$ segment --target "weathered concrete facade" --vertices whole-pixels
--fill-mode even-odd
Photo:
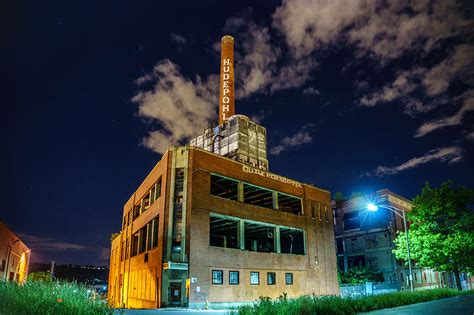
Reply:
[[[326,295],[337,295],[339,291],[336,268],[335,242],[329,192],[261,170],[197,148],[181,147],[169,149],[124,207],[122,232],[112,242],[109,284],[109,300],[115,307],[140,308],[152,308],[164,306],[182,306],[199,307],[207,303],[212,307],[218,307],[223,303],[250,302],[262,295],[274,298],[286,292],[290,298],[305,294]],[[144,210],[134,219],[133,210],[139,204]],[[160,182],[160,194],[152,190]],[[147,195],[155,194],[149,206]],[[158,228],[154,228],[153,218],[157,218]],[[140,246],[136,251],[133,242],[138,242]],[[297,211],[287,209],[302,209]]]
[[[14,281],[18,283],[25,282],[28,275],[29,264],[31,253],[30,249],[21,240],[4,222],[0,220],[0,281],[4,280],[7,281]]]

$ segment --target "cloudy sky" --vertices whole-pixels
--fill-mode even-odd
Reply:
[[[435,186],[449,178],[459,185],[474,187],[474,34],[473,5],[468,1],[338,1],[272,1],[244,2],[193,1],[166,3],[149,0],[136,3],[128,1],[85,1],[15,2],[5,11],[6,35],[2,50],[4,134],[6,138],[6,162],[2,163],[2,206],[0,215],[34,250],[33,261],[55,260],[61,263],[106,264],[110,234],[119,230],[123,204],[170,145],[184,144],[217,118],[220,38],[226,33],[235,37],[236,112],[250,116],[267,128],[270,171],[346,195],[386,188],[409,198],[415,197],[427,180]]]

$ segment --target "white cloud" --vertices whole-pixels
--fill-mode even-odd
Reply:
[[[179,47],[184,47],[182,46],[186,45],[187,41],[185,37],[179,34],[175,33],[170,33],[170,37],[171,41],[175,43]]]
[[[320,91],[312,87],[308,87],[303,90],[303,94],[308,95],[319,95],[320,93]]]
[[[461,148],[457,146],[446,147],[438,148],[431,150],[426,154],[420,157],[415,157],[400,165],[396,166],[389,167],[385,166],[379,166],[374,170],[366,174],[366,176],[377,176],[382,177],[388,175],[394,175],[400,172],[418,167],[432,161],[436,161],[445,162],[450,164],[460,162],[463,157],[463,152]]]
[[[182,76],[179,67],[169,60],[163,60],[154,67],[153,72],[136,80],[139,85],[152,84],[152,87],[147,90],[138,92],[131,100],[139,105],[138,115],[159,124],[161,129],[150,131],[148,136],[143,140],[143,144],[154,151],[163,154],[169,146],[178,144],[200,133],[208,124],[211,119],[215,118],[215,108],[217,103],[218,77],[214,75],[209,76],[203,81],[198,75],[194,81]]]
[[[440,119],[430,121],[425,123],[419,127],[414,137],[422,137],[429,133],[434,131],[445,127],[459,125],[461,124],[466,113],[470,111],[474,111],[474,89],[469,90],[459,97],[457,99],[462,101],[462,105],[460,109],[454,114]]]
[[[278,146],[274,147],[270,150],[270,154],[273,155],[278,155],[282,152],[292,147],[296,147],[306,143],[311,143],[312,141],[312,136],[307,132],[303,130],[306,128],[302,128],[304,129],[300,131],[294,135],[290,137],[286,137],[282,139],[282,140]]]

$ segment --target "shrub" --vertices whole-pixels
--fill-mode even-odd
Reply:
[[[11,282],[0,282],[0,314],[74,314],[112,314],[112,310],[108,307],[106,303],[95,298],[91,291],[86,287],[76,283],[64,282],[58,282],[32,281],[21,285]]]
[[[343,298],[335,296],[318,297],[316,296],[304,296],[293,299],[287,299],[286,293],[274,300],[261,296],[257,302],[253,305],[240,306],[237,310],[238,314],[246,315],[255,314],[264,315],[262,314],[280,315],[287,314],[292,315],[303,314],[301,315],[310,314],[346,315],[375,310],[400,306],[454,296],[459,295],[474,294],[474,291],[461,291],[450,289],[436,289],[432,290],[417,291],[413,293],[408,291],[391,293],[373,296],[365,297],[359,299]]]

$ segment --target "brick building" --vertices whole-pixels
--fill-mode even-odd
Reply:
[[[14,281],[18,283],[25,282],[28,275],[28,271],[31,252],[30,250],[21,240],[4,222],[0,220],[0,281]]]
[[[307,294],[324,295],[336,295],[340,292],[337,280],[335,248],[329,191],[310,186],[198,148],[186,146],[169,149],[124,206],[122,232],[112,241],[109,281],[109,301],[116,307],[139,308],[154,308],[164,306],[179,306],[202,307],[206,302],[212,307],[224,306],[229,303],[253,301],[262,295],[276,297],[285,292],[291,297]]]

